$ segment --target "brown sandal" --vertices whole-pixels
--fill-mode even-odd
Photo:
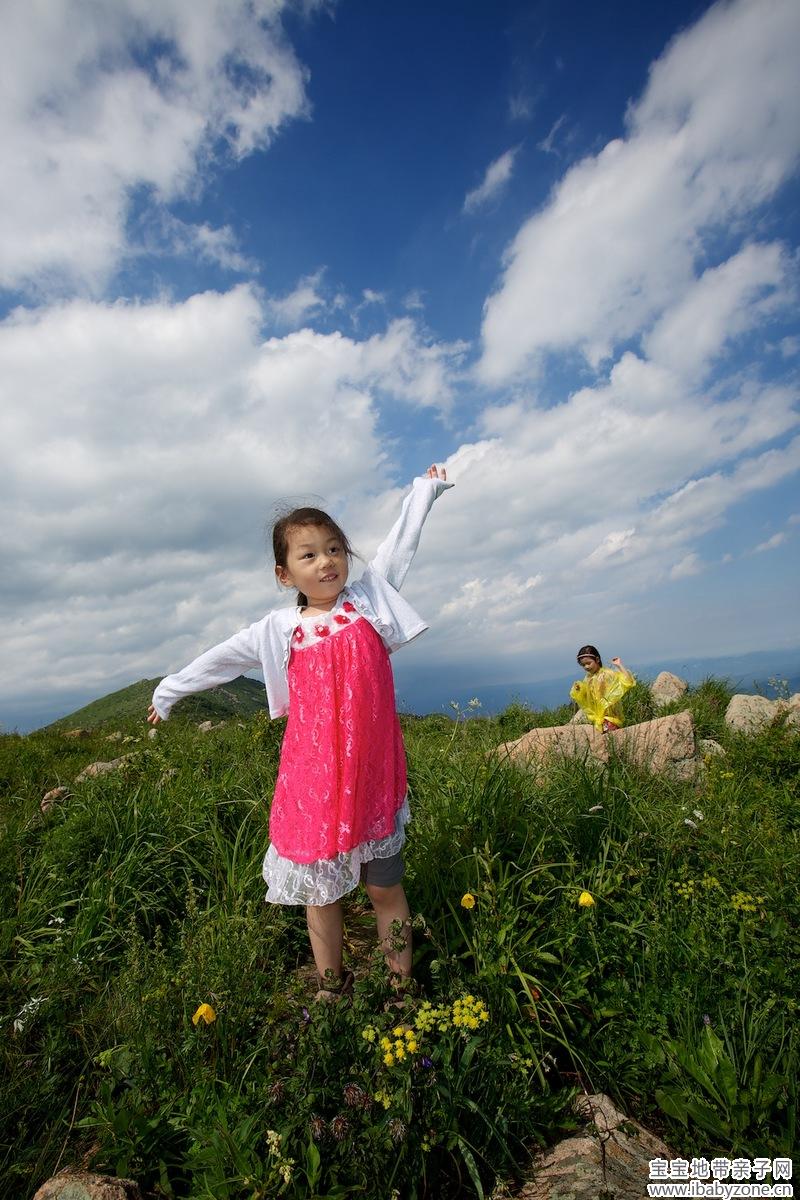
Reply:
[[[352,971],[347,971],[334,986],[327,986],[321,977],[319,980],[320,986],[314,998],[314,1003],[336,1003],[343,999],[351,999],[353,994],[354,978]]]

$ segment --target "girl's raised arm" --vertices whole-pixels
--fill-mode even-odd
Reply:
[[[405,498],[400,515],[387,536],[379,547],[369,565],[375,571],[384,577],[396,590],[400,589],[417,549],[423,525],[434,501],[442,492],[455,485],[447,481],[445,469],[432,465],[425,475],[414,479],[411,492]]]

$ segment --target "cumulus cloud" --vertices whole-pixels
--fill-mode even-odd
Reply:
[[[364,341],[304,329],[279,337],[263,338],[264,309],[255,289],[243,284],[224,294],[209,292],[178,303],[99,303],[79,299],[42,309],[19,308],[0,325],[0,490],[4,510],[16,512],[0,533],[5,567],[0,602],[7,637],[3,689],[18,699],[34,677],[39,691],[122,682],[178,664],[185,655],[213,642],[280,601],[267,567],[263,525],[278,500],[317,497],[341,511],[345,500],[385,489],[390,469],[380,436],[379,395],[388,403],[439,404],[448,350],[426,343],[409,318]]]
[[[188,7],[184,0],[120,0],[115,4],[83,5],[79,21],[69,0],[51,0],[35,8],[35,20],[25,3],[5,7],[0,63],[3,77],[1,117],[4,131],[4,169],[0,197],[0,286],[12,289],[82,289],[97,293],[130,249],[126,228],[134,199],[159,205],[194,196],[213,157],[239,159],[268,145],[285,122],[307,112],[306,73],[281,31],[282,2],[235,3],[213,0]],[[212,249],[216,235],[200,229],[196,240]]]
[[[463,206],[463,213],[471,214],[484,207],[499,196],[510,180],[513,171],[514,163],[519,147],[515,147],[508,150],[491,163],[486,170],[483,181],[478,187],[467,193]]]
[[[575,349],[596,366],[623,341],[641,334],[667,309],[679,303],[693,284],[706,241],[719,230],[735,230],[738,221],[771,197],[796,168],[800,146],[800,93],[796,86],[796,49],[800,35],[800,7],[792,0],[736,0],[715,5],[691,28],[678,36],[652,68],[645,93],[628,111],[626,136],[608,143],[600,153],[583,159],[567,172],[542,210],[525,222],[507,250],[503,275],[485,307],[480,378],[491,385],[506,382],[553,351]]]

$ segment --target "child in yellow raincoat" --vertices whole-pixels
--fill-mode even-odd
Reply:
[[[577,703],[594,726],[603,733],[612,732],[623,725],[622,697],[635,683],[635,679],[617,656],[611,660],[617,671],[603,666],[598,650],[593,645],[585,645],[578,651],[577,660],[586,672],[586,677],[574,683],[570,691],[570,698]]]

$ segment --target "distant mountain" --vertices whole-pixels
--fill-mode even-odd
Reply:
[[[483,715],[496,715],[516,700],[535,709],[550,708],[566,702],[571,684],[580,672],[576,669],[562,676],[506,683],[483,682],[462,665],[455,670],[405,672],[402,666],[396,673],[398,681],[397,694],[400,711],[418,714],[440,712],[452,715],[455,705],[467,712],[470,698],[478,698]],[[708,676],[726,681],[735,692],[750,694],[759,693],[775,698],[776,692],[771,680],[780,680],[789,695],[800,691],[800,649],[778,651],[760,651],[738,655],[662,660],[645,663],[626,658],[626,663],[643,682],[652,682],[660,671],[669,670],[695,686]]]
[[[266,709],[266,696],[263,682],[245,677],[240,677],[230,683],[179,701],[172,712],[171,719],[181,717],[192,720],[221,719],[236,717],[248,717]],[[145,679],[102,697],[44,727],[48,730],[76,728],[95,728],[120,724],[138,719],[144,720],[155,688],[160,679]]]

